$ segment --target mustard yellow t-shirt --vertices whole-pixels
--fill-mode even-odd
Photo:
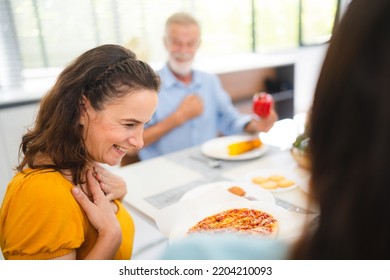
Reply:
[[[83,259],[93,247],[97,238],[97,232],[90,224],[84,212],[71,193],[72,184],[59,173],[52,170],[44,170],[40,171],[28,169],[23,173],[17,173],[9,183],[0,212],[0,245],[5,259],[50,259],[65,255],[76,249],[77,259]],[[114,259],[131,259],[134,235],[134,225],[133,220],[120,201],[114,201],[118,207],[117,217],[120,223],[122,231],[122,243]]]

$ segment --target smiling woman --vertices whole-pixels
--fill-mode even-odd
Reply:
[[[0,214],[0,244],[5,259],[127,259],[131,257],[134,232],[134,225],[131,217],[116,196],[111,202],[103,189],[99,176],[92,174],[97,162],[113,165],[118,165],[128,150],[141,148],[143,144],[142,136],[144,124],[150,120],[157,104],[157,92],[159,88],[159,78],[149,65],[137,59],[131,51],[116,45],[103,45],[85,52],[64,69],[51,89],[42,100],[34,127],[23,136],[21,150],[24,156],[17,168],[18,172],[9,183]]]
[[[143,130],[143,124],[148,121],[157,103],[157,96],[155,92],[151,90],[137,90],[110,104],[102,111],[95,111],[90,102],[85,98],[83,98],[83,106],[85,110],[81,113],[80,125],[88,127],[84,131],[84,138],[87,147],[91,147],[89,153],[93,156],[95,161],[104,162],[110,165],[118,165],[127,152],[140,149],[143,145],[143,140],[142,136]],[[145,104],[145,106],[139,106],[139,104]],[[133,114],[129,115],[130,111]]]

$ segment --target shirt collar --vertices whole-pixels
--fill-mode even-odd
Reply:
[[[183,85],[183,83],[178,80],[168,66],[167,62],[162,69],[159,71],[161,72],[164,79],[163,84],[164,82],[165,87],[169,88],[177,84]],[[201,84],[201,82],[198,71],[193,69],[192,68],[192,73],[193,77],[192,82],[188,85],[197,85]]]

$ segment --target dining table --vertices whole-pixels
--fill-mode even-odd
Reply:
[[[122,201],[133,217],[136,229],[133,252],[133,259],[158,259],[161,254],[169,245],[169,237],[160,232],[155,219],[156,213],[179,202],[185,194],[207,184],[224,181],[241,182],[247,177],[248,173],[258,170],[284,170],[292,173],[299,178],[299,184],[295,188],[271,192],[276,205],[294,213],[303,214],[318,214],[314,204],[309,203],[311,196],[309,190],[310,172],[299,166],[290,153],[291,143],[298,133],[295,120],[290,120],[279,121],[279,129],[275,128],[273,141],[264,136],[260,135],[260,139],[265,139],[263,145],[267,147],[266,152],[259,155],[241,160],[219,159],[205,156],[203,145],[192,147],[151,159],[142,161],[115,169],[114,172],[125,180],[129,191]],[[285,135],[283,139],[288,139],[289,143],[279,141],[282,134],[289,133],[287,128],[293,125],[294,129],[290,131],[290,135]]]

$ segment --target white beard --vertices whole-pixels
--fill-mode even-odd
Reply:
[[[172,71],[177,74],[181,76],[185,76],[190,74],[193,62],[193,58],[191,55],[175,54],[168,57],[169,65]],[[182,59],[186,59],[182,62],[181,62],[175,59],[177,58]]]

